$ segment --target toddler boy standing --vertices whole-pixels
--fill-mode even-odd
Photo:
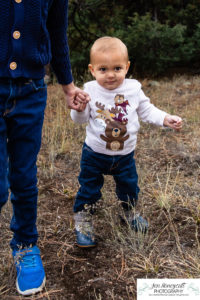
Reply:
[[[107,174],[113,175],[116,185],[116,193],[123,206],[127,219],[133,229],[145,232],[148,226],[147,222],[140,216],[133,216],[132,209],[137,201],[139,192],[138,181],[134,157],[134,151],[136,146],[137,134],[140,126],[138,116],[142,121],[152,123],[159,126],[167,126],[177,130],[182,127],[182,121],[180,117],[171,115],[155,107],[144,94],[141,88],[141,84],[137,80],[125,78],[130,65],[127,48],[123,42],[119,39],[114,37],[103,37],[96,40],[91,49],[89,69],[96,80],[88,82],[84,85],[84,89],[90,96],[91,100],[87,105],[83,104],[85,110],[81,112],[71,110],[71,116],[74,121],[81,124],[87,122],[85,142],[82,149],[81,170],[79,177],[80,188],[75,199],[74,210],[74,214],[77,243],[79,247],[94,247],[96,243],[93,232],[92,223],[92,215],[89,208],[93,206],[97,200],[101,198],[101,190],[104,181],[103,176]]]

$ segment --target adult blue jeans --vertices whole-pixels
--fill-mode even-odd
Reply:
[[[79,177],[80,188],[76,196],[74,207],[74,213],[85,209],[85,205],[93,206],[101,197],[101,189],[103,185],[104,181],[103,175],[113,175],[116,185],[116,193],[119,200],[121,200],[123,208],[126,210],[128,210],[135,206],[138,198],[139,189],[138,184],[138,177],[135,164],[134,155],[134,151],[126,155],[118,155],[112,156],[98,153],[94,152],[91,148],[84,143],[82,150],[81,165],[81,169]]]
[[[41,138],[43,121],[47,95],[47,90],[43,79],[37,80],[28,80],[23,78],[13,79],[0,78],[0,211],[7,201],[9,187],[11,192],[10,198],[13,206],[13,214],[10,227],[13,232],[13,237],[10,244],[13,249],[19,246],[28,246],[31,244],[36,244],[38,238],[38,234],[36,226],[37,210],[37,197],[38,193],[37,184],[37,169],[36,165],[37,157],[41,144]]]

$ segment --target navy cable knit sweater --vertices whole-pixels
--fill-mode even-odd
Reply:
[[[72,77],[71,70],[67,37],[67,22],[68,0],[0,0],[0,78],[15,78],[22,77],[36,79],[40,79],[45,75],[44,66],[50,62],[60,84],[67,84],[72,82]]]

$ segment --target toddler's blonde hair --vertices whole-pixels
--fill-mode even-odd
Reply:
[[[95,41],[90,50],[90,62],[92,63],[93,58],[97,52],[105,52],[117,49],[121,49],[122,53],[125,57],[127,61],[129,60],[128,55],[128,51],[126,46],[119,38],[107,36],[106,36],[99,38]]]

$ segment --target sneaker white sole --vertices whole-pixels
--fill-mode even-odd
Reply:
[[[32,295],[38,293],[43,290],[44,287],[46,282],[46,277],[44,277],[44,279],[40,287],[27,290],[23,291],[21,291],[18,285],[18,283],[16,280],[16,286],[17,290],[20,294],[25,296]]]

